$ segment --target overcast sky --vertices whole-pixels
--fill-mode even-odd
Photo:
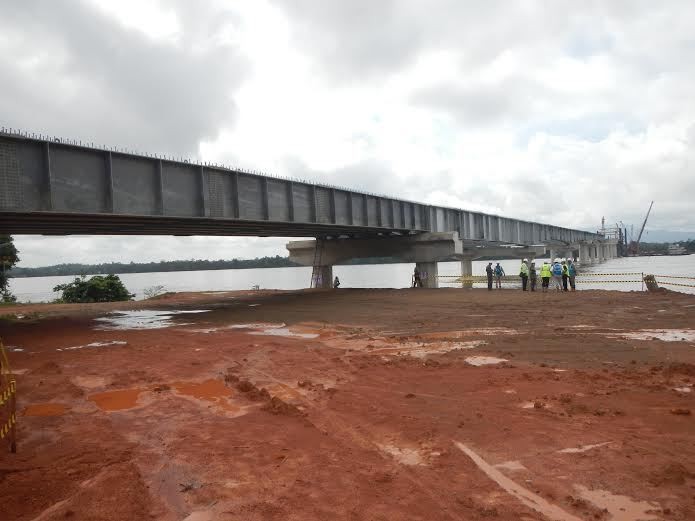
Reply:
[[[634,0],[587,1],[427,0],[197,0],[0,0],[0,125],[152,152],[177,155],[321,181],[433,203],[594,230],[602,219],[639,224],[652,198],[656,201],[649,228],[695,232],[695,3],[691,0],[661,2]],[[107,237],[51,238],[18,236],[22,267],[64,262],[145,261],[161,259],[251,257],[284,253],[284,239]]]

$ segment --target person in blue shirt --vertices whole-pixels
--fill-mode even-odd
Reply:
[[[496,287],[497,289],[501,289],[502,287],[501,283],[502,279],[502,277],[506,275],[504,270],[500,264],[498,261],[494,269],[496,283]]]
[[[576,287],[575,282],[577,272],[576,271],[576,267],[571,259],[568,259],[568,262],[567,267],[569,283],[571,288],[571,291],[576,291]]]
[[[562,279],[563,269],[559,258],[555,258],[551,269],[552,275],[553,286],[557,292],[562,291]]]

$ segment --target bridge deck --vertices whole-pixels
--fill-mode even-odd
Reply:
[[[346,236],[405,235],[413,233],[457,231],[463,239],[520,244],[533,244],[552,241],[571,243],[597,240],[597,234],[475,212],[428,205],[334,187],[271,177],[209,165],[182,162],[0,132],[0,233],[51,234],[124,234],[294,236]]]

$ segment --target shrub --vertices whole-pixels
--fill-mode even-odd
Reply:
[[[101,302],[124,301],[132,300],[135,295],[130,294],[117,275],[111,275],[101,276],[97,275],[87,280],[85,276],[77,277],[73,282],[54,286],[53,291],[62,293],[60,300],[67,303],[84,303]]]
[[[151,299],[163,294],[166,288],[162,285],[153,286],[143,289],[143,293],[146,299]]]

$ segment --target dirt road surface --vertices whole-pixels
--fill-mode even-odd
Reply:
[[[440,290],[362,290],[175,294],[151,301],[84,306],[29,305],[0,308],[0,336],[8,350],[18,387],[18,453],[11,454],[0,444],[0,519],[5,520],[401,520],[695,520],[695,297],[676,293],[651,294],[590,291],[566,294],[444,289]]]

